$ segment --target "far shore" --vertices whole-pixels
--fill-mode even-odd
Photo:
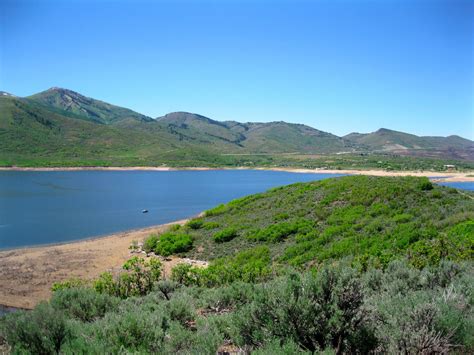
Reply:
[[[158,167],[146,166],[140,166],[136,167],[0,167],[0,171],[199,171],[222,170],[254,170],[279,171],[297,173],[341,174],[356,175],[383,176],[409,176],[432,177],[434,182],[474,182],[474,172],[460,172],[456,171],[450,172],[422,171],[393,171],[370,169],[359,170],[357,169],[318,169],[275,167],[168,167],[162,166]]]
[[[75,278],[88,279],[95,278],[105,271],[118,271],[126,260],[131,257],[129,247],[134,240],[141,241],[152,233],[161,233],[174,224],[185,224],[189,219],[185,219],[170,223],[117,233],[109,235],[66,243],[15,249],[0,251],[0,305],[18,308],[30,309],[42,301],[48,300],[51,295],[51,287],[53,283]],[[175,257],[168,262],[172,265],[165,265],[165,270],[177,262]]]

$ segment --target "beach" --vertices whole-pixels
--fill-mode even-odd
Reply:
[[[133,240],[141,241],[150,234],[163,232],[172,224],[183,224],[188,220],[180,220],[174,222],[146,228],[112,234],[111,235],[61,244],[0,251],[0,304],[6,306],[31,309],[41,301],[48,300],[51,295],[51,285],[56,282],[74,278],[91,279],[106,271],[118,271],[126,260],[131,257],[129,247]],[[169,263],[176,264],[176,260],[172,259]]]

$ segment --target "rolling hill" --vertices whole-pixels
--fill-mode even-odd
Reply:
[[[361,145],[372,151],[391,152],[406,155],[417,155],[439,157],[437,156],[448,157],[458,159],[472,159],[474,156],[474,143],[467,139],[454,135],[446,137],[424,136],[418,136],[402,132],[382,128],[374,132],[366,134],[354,133],[349,134],[343,137],[355,144]]]
[[[23,98],[4,92],[0,96],[0,166],[130,166],[137,165],[204,166],[278,164],[289,165],[291,157],[302,156],[316,156],[336,154],[389,154],[474,160],[474,142],[455,136],[445,137],[421,137],[384,129],[368,134],[355,133],[341,137],[304,125],[284,122],[252,123],[243,123],[232,121],[218,121],[197,114],[185,112],[174,112],[154,119],[131,110],[90,98],[70,90],[58,88],[51,89]]]
[[[60,113],[64,114],[66,113],[73,117],[84,119],[103,124],[112,124],[125,119],[134,119],[139,121],[148,122],[152,121],[152,118],[146,116],[135,112],[131,110],[117,106],[98,100],[87,97],[71,90],[55,87],[54,87],[26,98],[40,104],[50,109],[56,109]]]

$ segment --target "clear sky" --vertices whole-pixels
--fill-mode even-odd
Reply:
[[[24,97],[54,86],[63,87],[155,117],[174,111],[191,111],[219,120],[256,121],[284,121],[302,123],[340,135],[354,131],[367,132],[383,127],[424,135],[457,135],[474,139],[474,1],[445,0],[314,1],[234,1],[230,0],[210,1],[92,1],[0,0],[0,89]]]

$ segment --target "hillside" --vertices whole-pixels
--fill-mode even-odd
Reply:
[[[134,119],[139,121],[148,122],[152,121],[151,118],[128,109],[110,104],[105,102],[87,97],[71,90],[54,87],[26,98],[50,109],[55,109],[64,114],[63,110],[72,117],[83,119],[102,124],[111,124],[128,119]]]
[[[473,258],[472,250],[474,233],[474,201],[472,193],[460,194],[457,190],[432,184],[425,178],[411,178],[350,176],[314,182],[294,184],[236,200],[206,212],[205,217],[190,223],[186,232],[193,238],[193,248],[184,254],[194,259],[207,260],[228,256],[249,248],[260,247],[268,248],[273,262],[298,266],[324,262],[349,257],[357,263],[380,265],[387,263],[394,258],[406,256],[416,265],[424,265],[440,256],[435,253],[442,253],[447,257],[456,259]],[[229,235],[219,240],[219,234]]]
[[[383,129],[371,134],[352,134],[342,138],[305,125],[282,122],[254,123],[243,123],[232,121],[218,121],[196,114],[184,112],[176,112],[154,119],[130,110],[87,97],[67,89],[53,88],[25,98],[2,92],[0,98],[0,166],[157,166],[161,165],[178,166],[280,166],[342,168],[355,168],[389,167],[393,169],[419,169],[442,170],[445,164],[455,165],[460,168],[469,168],[474,160],[474,142],[458,137],[421,137]],[[419,159],[414,163],[407,155],[439,158],[443,161]]]
[[[386,129],[380,129],[375,132],[366,134],[354,133],[344,136],[344,138],[356,144],[364,146],[368,149],[374,151],[391,152],[406,155],[416,155],[437,157],[442,156],[458,159],[474,159],[474,143],[467,139],[457,136],[440,137],[422,136],[422,137],[402,132]]]
[[[349,176],[315,182],[295,184],[242,198],[209,210],[204,217],[191,220],[183,227],[175,226],[159,236],[150,236],[143,245],[166,257],[175,254],[211,260],[209,267],[199,267],[185,262],[176,266],[166,278],[162,274],[163,264],[152,254],[129,259],[118,274],[105,272],[95,280],[71,280],[53,285],[54,294],[50,302],[40,304],[32,311],[22,311],[0,318],[0,348],[15,353],[193,353],[309,354],[320,353],[471,353],[474,349],[473,295],[474,194],[434,185],[424,178],[384,178]]]
[[[329,133],[318,130],[305,125],[282,122],[254,123],[242,123],[231,121],[217,121],[195,114],[183,112],[176,112],[157,118],[158,122],[164,124],[185,136],[199,138],[210,141],[219,140],[226,142],[235,153],[255,153],[259,154],[282,153],[305,153],[309,154],[326,153],[331,153],[343,151],[356,151],[356,145],[350,142]]]

